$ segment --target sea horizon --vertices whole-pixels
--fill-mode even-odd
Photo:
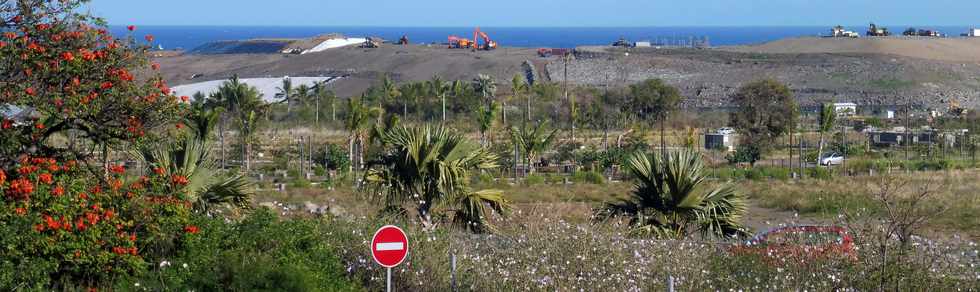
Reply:
[[[689,45],[692,41],[706,39],[711,46],[753,45],[782,39],[798,37],[813,37],[827,35],[834,25],[817,26],[651,26],[615,27],[480,27],[503,47],[569,47],[610,44],[623,37],[631,41],[649,41],[654,44],[671,45]],[[444,43],[450,34],[465,37],[472,34],[474,27],[422,27],[358,26],[297,26],[195,25],[137,25],[136,35],[153,34],[156,40],[155,44],[167,49],[177,49],[190,50],[210,42],[264,38],[304,38],[331,33],[339,33],[349,37],[379,37],[394,42],[403,35],[407,35],[413,44]],[[959,36],[973,25],[881,25],[890,28],[894,34],[899,34],[907,28],[934,29],[950,36]],[[109,30],[115,35],[127,35],[127,26],[112,25]],[[863,33],[867,29],[866,25],[846,25],[845,29]]]

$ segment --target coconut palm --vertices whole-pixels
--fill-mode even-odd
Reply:
[[[383,96],[381,101],[379,101],[379,108],[384,108],[383,103],[392,101],[396,99],[401,96],[401,92],[400,92],[398,87],[392,79],[388,75],[384,75],[382,79],[381,88]]]
[[[189,181],[177,192],[184,194],[186,200],[193,202],[194,210],[207,214],[211,213],[216,207],[227,206],[248,209],[253,192],[250,184],[246,178],[240,175],[227,173],[219,169],[216,161],[212,158],[213,140],[211,135],[217,122],[218,112],[198,107],[191,110],[190,116],[185,119],[190,125],[191,133],[187,135],[180,135],[173,143],[152,147],[140,147],[133,155],[147,167],[147,172],[155,168],[163,168],[167,174],[185,176]]]
[[[637,233],[672,238],[686,237],[695,232],[699,233],[702,237],[721,237],[743,235],[745,231],[741,224],[741,218],[746,211],[747,205],[745,197],[739,194],[732,185],[726,184],[715,187],[705,185],[706,176],[702,156],[691,149],[667,152],[666,161],[660,155],[636,154],[627,159],[626,166],[636,178],[637,182],[631,198],[609,204],[598,211],[599,219],[607,219],[619,216],[629,217]]]
[[[527,95],[526,114],[526,121],[531,121],[531,94],[529,94],[529,88],[528,84],[524,80],[526,79],[519,74],[515,74],[511,81],[511,85],[513,90],[515,100],[520,99],[521,94]]]
[[[428,83],[428,85],[432,94],[439,98],[441,102],[442,122],[446,122],[446,96],[450,90],[450,85],[445,82],[437,76],[434,76]]]
[[[292,85],[291,79],[287,76],[282,79],[282,86],[275,89],[279,92],[275,94],[275,98],[279,99],[286,104],[287,112],[287,117],[291,112],[291,107],[293,100],[294,93],[296,92],[295,88]]]
[[[363,147],[366,133],[369,129],[370,123],[373,119],[380,116],[382,111],[380,108],[372,108],[364,105],[360,99],[350,98],[347,104],[347,116],[345,122],[345,128],[349,133],[348,147],[349,153],[349,158],[351,162],[350,171],[354,171],[355,164],[358,164],[361,169],[364,166],[363,153]],[[355,152],[359,158],[355,161]]]
[[[836,117],[835,108],[831,104],[827,104],[822,106],[819,118],[819,124],[820,140],[818,148],[817,164],[819,167],[820,160],[823,156],[823,152],[825,144],[825,134],[830,131],[831,131],[834,125]]]
[[[524,154],[525,162],[529,167],[529,174],[534,172],[533,162],[537,155],[549,149],[555,143],[558,132],[557,129],[548,132],[546,122],[541,122],[532,127],[525,123],[520,127],[512,127],[509,132],[512,143]]]
[[[254,135],[260,125],[257,117],[259,113],[266,110],[267,106],[261,99],[262,96],[256,88],[240,82],[238,76],[233,76],[231,79],[223,83],[216,92],[211,95],[211,99],[217,104],[233,116],[239,127],[239,138],[241,139],[243,154],[243,167],[246,172],[250,170],[250,161],[252,141]]]
[[[377,193],[388,211],[403,211],[405,205],[413,206],[420,223],[425,229],[430,230],[438,224],[433,218],[450,218],[454,226],[479,233],[493,230],[487,219],[491,211],[503,214],[510,207],[500,191],[486,190],[472,192],[468,185],[471,174],[479,171],[497,168],[497,157],[485,148],[470,142],[463,136],[441,127],[414,127],[396,126],[381,134],[381,140],[386,152],[381,157],[372,162],[366,177],[368,181],[377,188]]]

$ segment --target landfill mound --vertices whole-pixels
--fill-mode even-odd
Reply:
[[[938,61],[967,62],[980,62],[980,38],[973,37],[957,38],[911,37],[875,37],[853,38],[804,37],[785,39],[757,45],[727,47],[722,49],[730,51],[752,53],[787,54],[822,53],[835,53],[880,54],[891,55]]]
[[[292,42],[291,40],[242,40],[240,41],[224,41],[210,42],[188,51],[188,54],[199,55],[232,54],[270,54],[280,52]]]

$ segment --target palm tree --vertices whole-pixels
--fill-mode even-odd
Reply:
[[[349,133],[349,158],[351,162],[350,171],[354,172],[354,165],[358,164],[359,168],[363,168],[364,164],[363,153],[364,138],[371,122],[374,118],[381,116],[381,108],[371,108],[366,106],[358,99],[350,98],[347,104],[347,116],[345,122],[345,128]],[[355,151],[359,159],[355,161]],[[359,147],[355,149],[355,143]]]
[[[315,124],[319,125],[320,107],[321,99],[326,99],[326,102],[330,104],[331,110],[331,121],[336,121],[336,107],[335,105],[336,97],[335,93],[327,88],[327,81],[322,81],[315,84],[314,89],[314,93],[316,104]]]
[[[476,117],[479,124],[479,128],[481,136],[481,145],[488,148],[491,143],[492,139],[492,131],[497,111],[499,111],[499,106],[495,102],[491,102],[487,107],[482,107],[478,108],[477,115]]]
[[[473,87],[477,92],[481,94],[485,102],[488,106],[494,99],[497,87],[496,83],[493,78],[487,75],[483,74],[479,74],[477,78],[473,80]]]
[[[454,226],[479,233],[494,230],[487,220],[491,210],[503,214],[509,209],[509,204],[500,191],[488,190],[474,192],[470,190],[468,182],[472,173],[497,168],[497,156],[484,148],[469,142],[464,136],[440,127],[411,127],[398,126],[385,131],[380,137],[386,153],[371,163],[366,179],[375,186],[388,211],[400,211],[406,205],[414,206],[419,222],[426,230],[430,230],[436,226],[433,215],[450,217]]]
[[[524,80],[526,79],[519,74],[515,74],[511,81],[512,86],[515,100],[520,98],[521,94],[527,94],[526,117],[525,121],[531,121],[531,94],[528,94],[529,88],[528,84]]]
[[[442,123],[446,121],[446,96],[450,89],[450,85],[443,81],[438,76],[434,76],[428,83],[430,90],[433,94],[441,100]]]
[[[185,199],[192,202],[195,210],[208,215],[216,208],[222,206],[228,206],[244,209],[250,208],[250,200],[254,194],[247,179],[241,175],[226,173],[218,168],[217,162],[212,158],[213,141],[212,135],[218,116],[218,112],[200,107],[196,107],[191,110],[190,116],[185,119],[193,132],[188,135],[181,135],[172,143],[155,147],[142,147],[133,153],[134,157],[145,165],[148,172],[156,168],[161,168],[171,175],[178,175],[188,178],[188,183],[177,192],[186,195]]]
[[[379,108],[384,108],[383,105],[384,102],[389,102],[401,96],[401,92],[400,92],[398,87],[387,74],[382,79],[382,83],[381,90],[382,88],[383,97],[381,101],[379,101]]]
[[[820,140],[818,148],[817,164],[819,167],[820,161],[822,157],[825,144],[825,134],[832,130],[835,122],[836,116],[835,108],[830,104],[826,104],[821,107],[819,119]]]
[[[274,96],[278,99],[283,99],[279,102],[285,102],[287,107],[287,116],[291,114],[291,106],[295,90],[292,85],[291,79],[287,76],[282,79],[282,86],[275,89],[279,92]]]
[[[548,150],[554,143],[558,134],[558,130],[556,129],[549,132],[546,128],[547,122],[541,122],[532,128],[525,123],[520,128],[514,127],[510,129],[510,137],[513,144],[524,154],[525,162],[529,167],[529,173],[533,174],[534,170],[533,163],[536,156],[541,153]]]
[[[257,116],[260,112],[265,111],[267,106],[261,99],[261,94],[256,88],[240,82],[239,78],[235,75],[229,80],[223,83],[211,97],[217,103],[221,103],[228,112],[235,117],[237,123],[240,131],[239,135],[242,143],[244,171],[248,172],[250,169],[250,160],[252,139],[259,125],[259,120]]]
[[[696,231],[703,237],[720,237],[744,235],[745,230],[740,221],[746,211],[747,205],[745,197],[739,194],[731,184],[725,184],[717,187],[705,186],[705,174],[702,155],[691,149],[676,151],[669,151],[665,160],[658,155],[648,155],[640,152],[628,158],[626,165],[637,180],[632,196],[617,203],[611,203],[598,211],[599,219],[608,219],[620,216],[629,217],[637,233],[672,238],[686,237]]]

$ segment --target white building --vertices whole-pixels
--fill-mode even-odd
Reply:
[[[980,28],[973,28],[969,29],[966,35],[970,37],[980,37]]]
[[[845,102],[843,103],[833,103],[832,105],[836,114],[839,116],[851,116],[857,114],[857,104],[849,102]]]

